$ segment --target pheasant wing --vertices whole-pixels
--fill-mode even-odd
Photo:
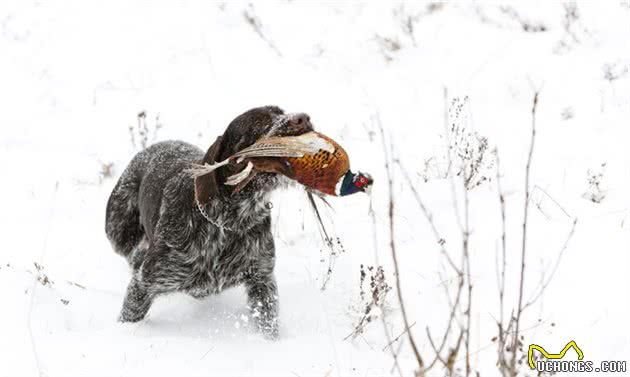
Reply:
[[[320,135],[314,132],[310,132],[299,136],[282,137],[262,138],[252,145],[236,153],[232,157],[237,159],[237,161],[241,161],[246,158],[257,157],[302,157],[305,155],[312,155],[321,150],[332,152],[336,149],[330,142],[320,137]]]

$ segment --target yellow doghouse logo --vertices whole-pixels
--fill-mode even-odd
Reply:
[[[531,369],[536,369],[533,355],[533,351],[536,350],[540,352],[544,356],[548,359],[562,359],[570,348],[573,348],[576,352],[578,356],[578,360],[583,360],[584,356],[582,351],[577,345],[575,341],[572,340],[563,348],[561,352],[556,354],[552,354],[548,353],[545,349],[538,345],[534,344],[530,344],[528,351],[528,359],[529,365]]]

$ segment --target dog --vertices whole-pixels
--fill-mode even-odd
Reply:
[[[144,318],[156,296],[172,292],[185,292],[198,299],[218,293],[227,288],[243,284],[247,291],[248,305],[257,327],[267,338],[278,338],[278,292],[274,274],[275,250],[271,227],[269,195],[273,191],[289,184],[285,177],[271,173],[259,173],[250,180],[246,186],[238,189],[224,184],[227,177],[238,172],[243,166],[225,167],[205,176],[192,179],[189,169],[192,165],[220,161],[251,145],[261,137],[284,136],[297,136],[313,130],[309,115],[302,113],[287,114],[277,106],[266,106],[249,110],[235,118],[205,153],[197,147],[182,141],[166,141],[155,144],[136,154],[121,175],[107,202],[105,228],[106,234],[115,252],[126,258],[132,270],[132,277],[127,289],[119,319],[123,322],[136,322]]]

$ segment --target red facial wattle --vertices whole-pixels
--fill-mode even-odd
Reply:
[[[367,180],[365,177],[361,176],[356,180],[355,184],[357,187],[362,188],[366,186],[367,184]]]

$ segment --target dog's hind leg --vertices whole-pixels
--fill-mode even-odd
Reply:
[[[126,258],[131,265],[133,252],[145,238],[145,233],[143,227],[140,222],[140,214],[138,206],[138,199],[140,182],[135,173],[135,168],[133,164],[130,164],[120,178],[112,192],[107,203],[105,231],[115,251]]]
[[[137,273],[134,273],[134,275],[126,290],[126,294],[122,309],[119,317],[119,321],[124,322],[136,322],[144,318],[151,306],[154,296],[142,281]]]

